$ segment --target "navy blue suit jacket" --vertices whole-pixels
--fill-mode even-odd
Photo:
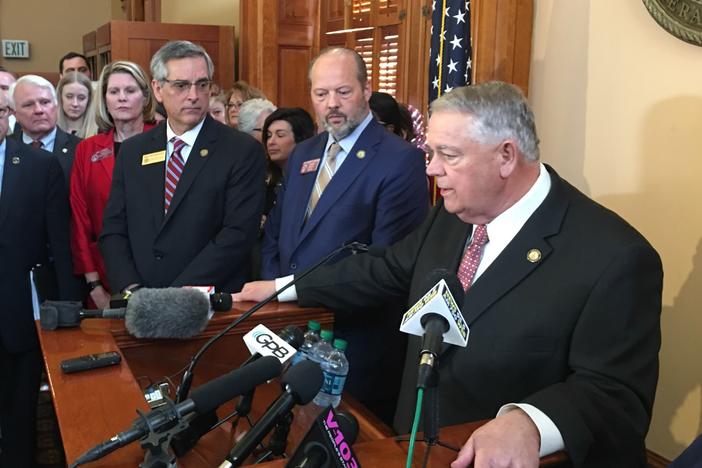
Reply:
[[[322,257],[345,243],[355,241],[369,244],[389,245],[405,236],[423,221],[429,209],[428,190],[423,153],[389,131],[372,119],[326,188],[310,218],[304,221],[310,195],[316,179],[317,171],[302,173],[302,165],[306,161],[322,158],[328,138],[327,131],[297,145],[288,161],[286,178],[266,225],[262,251],[261,276],[266,280],[295,273],[313,264]]]

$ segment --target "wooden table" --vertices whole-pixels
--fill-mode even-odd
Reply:
[[[136,417],[136,410],[150,411],[142,393],[148,385],[169,376],[177,386],[181,371],[204,342],[219,332],[252,304],[237,304],[231,312],[215,314],[203,333],[190,340],[137,340],[126,332],[123,320],[93,319],[84,320],[79,328],[44,331],[37,325],[46,368],[67,461],[71,462],[90,448],[129,428]],[[249,355],[242,336],[260,322],[275,331],[292,324],[305,328],[309,320],[317,320],[325,328],[331,328],[334,315],[323,309],[302,309],[293,304],[271,303],[225,336],[208,351],[195,369],[193,387],[197,386],[217,376],[237,368]],[[225,424],[207,434],[192,451],[177,461],[180,467],[216,467],[230,450],[240,432],[248,428],[243,420],[233,432],[231,424]],[[88,354],[118,350],[123,358],[119,365],[75,374],[64,374],[59,367],[60,361]],[[345,397],[344,408],[358,418],[361,428],[360,439],[368,441],[388,437],[392,430],[349,397]],[[135,467],[143,460],[144,453],[138,443],[133,443],[88,466]],[[321,409],[311,404],[296,408],[288,448],[291,452],[303,437]],[[257,388],[251,415],[253,420],[258,419],[268,406],[281,392],[280,384],[272,382]],[[222,406],[218,412],[222,416],[232,411],[235,403],[231,402]]]

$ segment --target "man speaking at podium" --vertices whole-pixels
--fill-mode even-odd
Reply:
[[[456,271],[466,291],[462,312],[471,330],[467,348],[451,347],[439,357],[439,417],[441,426],[493,418],[469,437],[453,466],[538,466],[540,456],[564,449],[574,466],[645,466],[644,438],[648,430],[658,374],[662,272],[660,257],[646,240],[620,217],[588,198],[539,161],[539,146],[532,112],[520,91],[512,85],[495,82],[455,89],[432,103],[427,142],[433,156],[426,173],[435,177],[443,198],[421,227],[380,256],[359,255],[316,271],[295,286],[300,305],[355,309],[408,299],[411,305],[426,292],[422,286],[428,274],[438,267]],[[415,386],[421,338],[411,336],[394,424],[399,433],[409,432],[415,400]],[[235,300],[254,300],[271,291],[270,283],[249,283]]]

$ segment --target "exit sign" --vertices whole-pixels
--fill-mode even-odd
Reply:
[[[2,56],[5,58],[29,58],[29,42],[25,40],[2,40]]]

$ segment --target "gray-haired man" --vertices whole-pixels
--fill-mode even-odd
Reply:
[[[151,60],[152,87],[157,100],[163,104],[168,115],[166,123],[123,142],[114,168],[112,188],[105,212],[103,229],[99,242],[110,281],[116,291],[142,286],[153,287],[192,285],[211,285],[225,291],[236,291],[248,278],[250,252],[257,235],[264,199],[264,155],[261,145],[251,138],[213,120],[208,114],[209,90],[213,75],[212,60],[201,47],[186,41],[176,41],[164,45]]]

